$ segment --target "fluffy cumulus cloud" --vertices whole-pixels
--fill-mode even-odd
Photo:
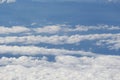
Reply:
[[[71,56],[57,56],[55,62],[49,62],[45,60],[41,59],[35,59],[31,57],[27,57],[23,56],[24,57],[16,58],[6,58],[4,57],[0,59],[1,64],[0,71],[0,79],[3,80],[81,80],[89,80],[87,79],[94,80],[119,80],[120,78],[120,74],[119,69],[120,71],[120,64],[119,59],[120,61],[120,57],[114,56],[101,56],[94,58],[88,57],[84,57],[78,58]]]
[[[17,1],[15,0],[0,0],[0,4],[5,3],[13,3]]]

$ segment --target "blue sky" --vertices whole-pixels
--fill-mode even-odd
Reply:
[[[6,0],[1,0],[0,3],[0,80],[81,80],[89,80],[87,79],[94,80],[120,80],[120,34],[120,5],[119,0],[61,0]]]
[[[38,1],[29,1],[25,0],[27,1],[16,1],[15,3],[7,4],[5,3],[0,5],[1,7],[0,11],[3,13],[0,16],[0,18],[4,18],[1,20],[0,19],[1,26],[2,24],[4,25],[28,25],[32,23],[32,22],[43,23],[43,25],[48,23],[59,24],[63,24],[65,23],[72,24],[93,25],[101,24],[114,25],[120,25],[119,22],[120,17],[119,16],[120,13],[119,8],[119,3],[115,3],[107,2],[107,3],[103,1],[103,3],[97,2],[87,3],[89,2],[74,2],[76,3],[70,2],[53,2],[55,3],[47,2],[43,3]],[[7,24],[6,23],[7,21]]]

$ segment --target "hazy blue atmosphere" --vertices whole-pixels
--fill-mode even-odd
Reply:
[[[67,24],[74,25],[78,24],[85,25],[96,25],[100,24],[115,25],[120,25],[119,20],[120,22],[120,15],[119,17],[120,11],[120,3],[104,2],[105,1],[97,2],[86,2],[88,1],[78,2],[74,1],[72,2],[68,1],[64,2],[51,2],[53,1],[44,2],[37,0],[18,0],[16,3],[6,4],[5,3],[0,5],[0,24],[3,25],[29,25],[34,22],[35,22],[39,24],[51,24],[49,23],[56,24]]]

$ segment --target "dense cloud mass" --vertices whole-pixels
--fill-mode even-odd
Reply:
[[[94,58],[84,57],[78,58],[70,56],[57,56],[55,62],[49,62],[43,59],[39,60],[40,59],[35,59],[31,57],[27,57],[23,56],[24,57],[16,58],[6,58],[4,57],[0,59],[0,66],[1,64],[0,71],[0,79],[3,80],[81,80],[89,80],[87,79],[94,80],[119,80],[120,78],[120,71],[119,73],[120,67],[120,61],[119,63],[120,57],[114,56],[101,56]],[[6,76],[8,77],[5,77]]]

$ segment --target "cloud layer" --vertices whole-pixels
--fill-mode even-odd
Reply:
[[[120,48],[119,43],[120,45],[120,32],[119,34],[120,27],[118,26],[111,26],[105,25],[91,26],[77,25],[73,28],[69,25],[51,25],[47,26],[33,28],[30,28],[22,26],[17,26],[7,27],[1,26],[0,29],[0,36],[1,34],[0,40],[0,44],[2,45],[6,44],[4,45],[12,44],[33,45],[44,43],[47,44],[57,45],[74,44],[82,43],[84,41],[96,41],[96,45],[99,46],[104,45],[102,46],[107,46],[108,49],[112,49],[119,50]],[[91,35],[91,32],[95,32],[97,33],[92,33]],[[113,32],[115,33],[110,33]]]
[[[91,26],[77,25],[73,26],[67,25],[47,25],[49,26],[35,27],[31,27],[31,28],[23,26],[12,26],[10,27],[0,26],[0,80],[89,80],[119,80],[120,78],[120,56],[118,55],[110,55],[110,53],[104,53],[108,55],[105,55],[100,53],[94,52],[100,49],[98,48],[100,47],[104,47],[108,48],[109,51],[113,50],[116,51],[118,50],[117,54],[119,54],[120,46],[120,31],[119,33],[120,27],[118,26],[111,26],[105,25]],[[89,50],[85,50],[86,46],[87,47],[91,48]],[[82,45],[85,40],[87,44]],[[94,48],[91,46],[95,46]],[[90,45],[89,43],[90,40]],[[67,48],[64,47],[66,46]],[[71,48],[74,47],[73,49]]]
[[[7,44],[14,43],[29,44],[37,44],[41,43],[56,44],[54,45],[61,44],[73,44],[78,43],[82,41],[89,40],[102,40],[110,38],[110,39],[114,39],[118,38],[117,41],[119,38],[117,37],[120,37],[120,36],[119,32],[118,34],[96,34],[82,35],[77,35],[79,34],[68,36],[60,36],[56,35],[50,36],[39,36],[41,35],[35,36],[34,35],[28,36],[19,36],[21,37],[17,36],[14,36],[0,37],[0,44]]]
[[[91,26],[77,25],[73,26],[75,27],[73,29],[72,26],[68,25],[48,25],[50,26],[46,26],[34,28],[30,28],[23,26],[14,26],[10,27],[0,26],[0,34],[6,34],[15,33],[13,34],[21,33],[25,33],[26,32],[30,34],[33,34],[38,33],[36,34],[45,33],[52,34],[56,34],[60,32],[67,33],[74,32],[78,31],[76,32],[84,32],[91,31],[100,30],[113,31],[117,30],[118,32],[120,29],[120,27],[118,26],[111,26],[105,25]]]

